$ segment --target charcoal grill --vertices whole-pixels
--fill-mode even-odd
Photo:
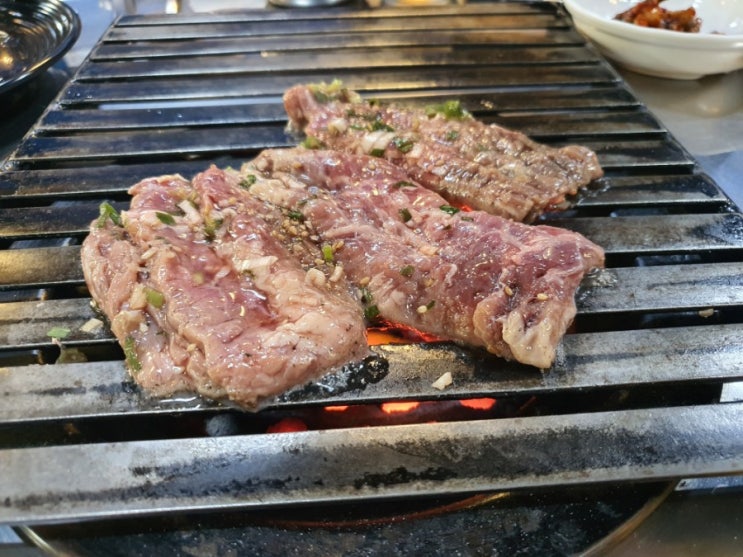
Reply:
[[[366,554],[392,542],[400,550],[447,554],[460,546],[517,549],[522,538],[546,536],[536,547],[543,554],[583,551],[660,497],[679,479],[743,473],[743,403],[719,398],[725,385],[743,379],[743,215],[630,90],[612,67],[575,31],[562,7],[552,3],[504,2],[419,10],[342,8],[301,11],[266,10],[194,16],[125,16],[110,27],[77,73],[5,163],[0,178],[0,362],[0,464],[0,522],[25,528],[28,536],[68,540],[80,537],[125,554],[136,544],[218,547],[222,553],[241,544],[280,555],[288,543],[304,544],[304,554]],[[191,176],[211,163],[237,166],[262,149],[296,144],[287,130],[280,94],[292,84],[338,79],[364,95],[418,106],[456,97],[479,118],[520,130],[547,144],[580,143],[595,149],[607,174],[563,212],[544,216],[543,221],[581,232],[607,250],[607,269],[586,278],[578,295],[578,315],[549,373],[541,372],[446,343],[389,344],[375,347],[378,360],[292,391],[255,415],[194,398],[150,399],[127,379],[121,351],[108,330],[84,327],[94,317],[80,268],[79,246],[103,199],[125,208],[127,188],[141,178],[170,172]],[[308,431],[269,435],[265,427],[288,416],[311,422],[327,405],[365,407],[401,400],[438,404],[486,397],[517,410],[511,415],[479,414],[415,423],[374,422],[353,428],[340,419]],[[448,370],[455,382],[440,392],[430,385]],[[54,327],[69,332],[60,342],[48,336]],[[574,518],[581,513],[594,516],[589,526]]]

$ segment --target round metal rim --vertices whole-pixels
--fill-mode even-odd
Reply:
[[[23,17],[32,25],[47,25],[51,22],[59,25],[61,33],[53,33],[56,41],[49,50],[45,50],[40,58],[18,69],[18,73],[0,83],[0,95],[5,93],[27,82],[58,61],[76,42],[81,32],[81,22],[77,13],[65,3],[58,0],[46,0],[42,2],[26,1],[0,0],[0,13],[12,11],[14,15]],[[45,17],[43,21],[34,18],[34,14],[43,12]]]

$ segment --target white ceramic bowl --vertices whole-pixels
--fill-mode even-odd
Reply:
[[[624,67],[644,74],[677,79],[696,79],[705,75],[729,72],[743,68],[743,0],[665,0],[660,6],[672,11],[693,6],[702,21],[701,32],[689,33],[643,27],[614,20],[614,16],[637,4],[640,0],[563,0],[564,5],[572,17],[577,29],[591,40],[604,55]]]

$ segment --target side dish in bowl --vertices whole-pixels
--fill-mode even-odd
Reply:
[[[725,73],[743,68],[743,0],[666,0],[662,2],[639,2],[635,0],[564,0],[564,5],[571,15],[578,30],[590,39],[603,54],[620,65],[643,74],[676,79],[696,79],[709,74]]]

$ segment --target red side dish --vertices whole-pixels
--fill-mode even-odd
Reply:
[[[698,33],[701,28],[701,19],[697,17],[696,10],[692,7],[681,10],[673,11],[660,7],[661,0],[645,0],[618,15],[613,19],[641,26],[664,29],[675,31],[691,33]]]

